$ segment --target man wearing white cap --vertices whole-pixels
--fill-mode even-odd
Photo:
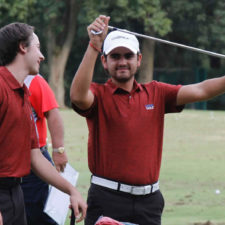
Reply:
[[[85,225],[93,225],[100,215],[107,216],[119,221],[128,222],[143,225],[160,225],[162,212],[164,207],[164,200],[159,188],[159,176],[162,153],[164,113],[180,112],[184,108],[184,104],[208,99],[225,92],[225,77],[212,79],[199,83],[185,86],[179,85],[172,85],[155,81],[145,84],[138,84],[134,77],[141,64],[142,56],[139,49],[139,43],[135,36],[117,31],[110,32],[107,37],[109,17],[100,16],[87,28],[90,41],[87,50],[72,82],[70,94],[73,109],[81,115],[86,117],[89,130],[88,151],[88,160],[89,168],[92,174],[91,185],[88,194],[88,207]],[[92,82],[93,73],[97,57],[101,51],[104,40],[103,53],[101,57],[102,65],[111,77],[105,84],[99,84]],[[97,35],[91,31],[101,32]]]

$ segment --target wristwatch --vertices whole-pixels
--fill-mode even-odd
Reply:
[[[53,152],[61,153],[61,154],[65,152],[65,148],[64,147],[61,147],[57,148],[53,148]]]

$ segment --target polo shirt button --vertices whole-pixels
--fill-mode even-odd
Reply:
[[[129,96],[129,98],[130,100],[132,96]]]

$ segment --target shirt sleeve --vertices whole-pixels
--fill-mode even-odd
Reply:
[[[176,104],[177,100],[177,96],[179,89],[183,86],[181,85],[174,85],[161,82],[157,82],[157,84],[160,88],[162,91],[162,95],[164,99],[165,105],[165,113],[178,112],[182,111],[185,105],[177,106]]]
[[[32,81],[29,88],[30,95],[30,99],[29,97],[32,106],[37,114],[37,115],[39,118],[43,118],[44,117],[44,113],[54,108],[58,108],[58,104],[55,98],[54,94],[52,90],[48,84],[42,76],[38,75],[32,80]]]
[[[95,83],[91,83],[91,87],[90,88],[92,92],[94,95],[94,101],[90,108],[86,110],[82,110],[75,105],[76,104],[71,103],[71,105],[72,109],[80,115],[84,117],[85,117],[89,118],[93,116],[97,109],[97,100],[96,91],[95,89],[96,85]]]

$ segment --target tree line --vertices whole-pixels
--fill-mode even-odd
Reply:
[[[79,65],[88,44],[88,37],[86,28],[100,13],[111,16],[110,25],[112,26],[180,43],[220,53],[225,54],[225,9],[225,2],[222,0],[192,0],[188,1],[184,0],[175,1],[163,0],[117,0],[113,1],[99,0],[22,0],[0,0],[0,25],[1,27],[9,23],[19,21],[35,26],[35,31],[38,35],[41,43],[41,49],[47,59],[41,64],[41,74],[47,79],[55,94],[60,106],[64,106],[69,103],[69,90],[70,84],[75,72]],[[139,39],[141,44],[141,51],[143,55],[143,61],[137,79],[141,82],[147,82],[153,79],[155,72],[158,69],[167,71],[173,69],[198,68],[202,67],[209,71],[220,71],[224,69],[225,65],[225,60],[196,53],[159,43],[145,39]],[[104,72],[98,60],[96,67],[94,80],[97,82],[104,82],[108,77]],[[183,78],[178,78],[181,83]]]

